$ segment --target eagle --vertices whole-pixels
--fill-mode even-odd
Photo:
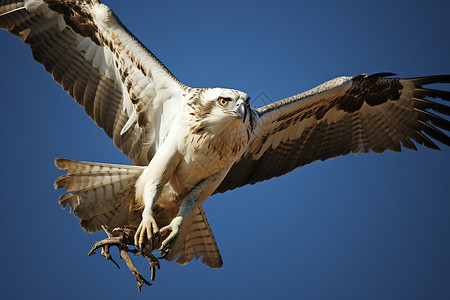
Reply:
[[[450,107],[432,99],[450,100],[450,92],[423,87],[435,83],[450,83],[450,75],[443,75],[398,79],[391,73],[338,77],[300,94],[257,108],[251,108],[249,95],[241,91],[225,88],[193,88],[183,84],[128,30],[108,7],[96,0],[0,0],[0,27],[14,34],[31,47],[33,56],[105,132],[134,165],[130,166],[56,159],[55,165],[68,173],[55,180],[55,188],[67,188],[58,201],[64,209],[68,204],[86,232],[95,232],[107,228],[135,227],[131,241],[140,252],[149,254],[157,248],[166,260],[184,265],[196,258],[211,268],[219,268],[224,263],[202,205],[211,195],[280,176],[310,163],[352,153],[379,153],[389,150],[398,152],[405,148],[417,150],[417,143],[433,149],[440,149],[436,142],[449,146],[450,140],[445,131],[450,130],[450,122],[440,115],[450,116]]]

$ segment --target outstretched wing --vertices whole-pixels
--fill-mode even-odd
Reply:
[[[146,166],[154,155],[155,149],[169,131],[172,120],[186,89],[166,68],[163,64],[130,33],[110,9],[96,0],[0,0],[0,27],[9,31],[31,46],[32,52],[36,61],[40,62],[53,77],[85,110],[88,115],[113,139],[116,146],[136,164]]]
[[[296,168],[318,160],[323,160],[350,153],[373,152],[378,153],[388,150],[400,152],[402,146],[410,149],[417,150],[413,140],[430,148],[439,149],[432,139],[450,146],[450,138],[438,129],[450,130],[450,121],[434,114],[430,110],[446,115],[450,115],[450,107],[424,98],[439,98],[450,101],[450,92],[423,88],[423,85],[438,83],[450,83],[450,75],[403,79],[385,77],[395,74],[383,73],[368,76],[340,77],[325,83],[309,91],[268,105],[255,110],[259,117],[257,131],[247,150],[240,159],[232,168],[215,193],[222,192],[241,186],[254,183],[285,174]]]

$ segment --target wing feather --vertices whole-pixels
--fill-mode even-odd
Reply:
[[[318,160],[323,160],[350,153],[366,153],[370,151],[378,153],[388,150],[400,152],[402,147],[418,150],[412,139],[417,143],[433,149],[440,149],[433,139],[446,145],[450,145],[450,137],[439,129],[450,131],[450,121],[444,117],[450,115],[450,106],[424,98],[438,98],[450,101],[450,92],[424,88],[423,84],[450,83],[450,75],[444,75],[403,79],[386,77],[394,74],[382,73],[368,76],[340,77],[325,83],[316,88],[306,92],[268,105],[255,110],[258,120],[255,136],[241,158],[232,168],[215,193],[222,192],[241,186],[254,183],[285,174],[296,168]],[[443,114],[438,115],[431,111]]]
[[[158,142],[162,140],[169,130],[186,87],[177,80],[158,59],[139,42],[123,25],[110,9],[97,0],[1,0],[0,5],[0,27],[7,30],[21,38],[23,42],[30,45],[34,57],[77,102],[96,123],[100,127],[113,139],[116,146],[136,164],[145,165],[151,160]],[[164,106],[165,119],[159,122],[153,122],[161,113]]]

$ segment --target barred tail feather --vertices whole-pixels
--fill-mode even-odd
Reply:
[[[83,229],[88,232],[95,232],[102,229],[101,226],[105,225],[113,228],[125,225],[130,223],[129,217],[131,201],[135,199],[135,182],[145,168],[143,167],[84,162],[62,159],[56,159],[55,164],[58,168],[66,171],[67,175],[60,176],[55,182],[55,189],[65,187],[67,191],[76,191],[73,193],[68,193],[64,194],[59,198],[59,202],[64,209],[69,204],[71,211],[81,220],[80,224]]]
[[[222,267],[223,263],[219,249],[204,211],[203,207],[200,206],[193,211],[185,222],[178,238],[173,248],[166,257],[166,260],[171,261],[176,260],[178,264],[183,265],[187,264],[195,257],[197,260],[201,258],[201,262],[212,268],[218,268]]]

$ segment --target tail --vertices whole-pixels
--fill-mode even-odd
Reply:
[[[201,262],[212,268],[220,268],[223,264],[222,258],[210,226],[203,208],[203,206],[199,206],[189,215],[184,224],[179,236],[176,241],[174,246],[165,259],[171,261],[177,259],[176,262],[181,265],[184,265],[188,263],[195,257],[197,260],[201,257]]]
[[[64,194],[59,198],[59,202],[64,209],[69,204],[73,213],[81,220],[80,224],[83,229],[88,232],[95,232],[101,230],[103,224],[110,228],[114,228],[130,224],[130,207],[133,203],[135,196],[135,183],[145,167],[84,162],[62,159],[55,159],[55,164],[57,168],[65,170],[68,173],[56,179],[55,184],[56,189],[65,187],[68,192],[75,191],[74,193],[68,193]]]

